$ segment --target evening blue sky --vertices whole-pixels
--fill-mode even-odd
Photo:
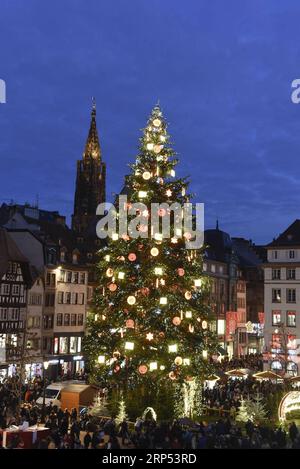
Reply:
[[[7,103],[0,106],[0,201],[34,202],[38,193],[40,207],[61,212],[69,217],[73,208],[76,161],[81,157],[88,130],[92,94],[97,99],[97,120],[103,156],[107,166],[107,199],[121,188],[127,165],[135,159],[140,132],[154,104],[159,98],[179,159],[178,174],[191,176],[191,189],[196,195],[196,200],[205,203],[207,228],[214,226],[218,216],[221,228],[233,235],[251,238],[258,243],[269,242],[300,215],[300,106],[291,102],[291,82],[300,76],[300,1],[263,0],[129,0],[51,0],[0,0],[0,77],[7,83]]]

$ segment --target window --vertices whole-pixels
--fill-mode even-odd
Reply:
[[[278,251],[273,251],[273,257],[274,259],[278,259]]]
[[[56,279],[56,275],[53,273],[48,272],[46,276],[46,284],[47,286],[51,286],[55,287]]]
[[[59,350],[59,340],[56,336],[56,338],[54,338],[54,354],[57,354]]]
[[[78,279],[79,275],[78,272],[73,272],[72,283],[78,283]]]
[[[45,306],[48,307],[52,307],[54,306],[55,298],[55,294],[53,293],[47,293],[45,296]]]
[[[19,295],[20,291],[20,286],[15,284],[13,285],[12,286],[12,295]]]
[[[57,326],[62,326],[62,321],[63,317],[62,313],[58,313],[57,316],[57,323],[56,321]]]
[[[73,253],[72,258],[72,260],[73,264],[77,264],[78,262],[78,255],[77,253]]]
[[[287,338],[288,339],[287,342],[287,348],[293,350],[295,350],[297,347],[296,339],[296,335],[289,334]]]
[[[281,349],[281,335],[279,334],[272,334],[272,348],[277,349]]]
[[[2,284],[1,287],[1,294],[4,295],[9,295],[10,293],[10,285],[8,284]]]
[[[42,343],[43,345],[42,344],[43,350],[47,350],[47,337],[43,337]]]
[[[79,283],[81,284],[85,284],[85,273],[83,272],[82,271],[79,275]]]
[[[272,269],[272,280],[280,280],[281,276],[281,270],[279,269]]]
[[[70,353],[76,353],[78,350],[78,337],[70,337]]]
[[[82,326],[83,324],[83,314],[78,314],[78,323],[77,321],[78,326]]]
[[[70,314],[66,313],[65,315],[64,313],[64,326],[69,326],[70,324]]]
[[[295,257],[295,251],[294,250],[290,250],[289,253],[289,257],[290,259],[294,259]]]
[[[10,319],[14,321],[15,321],[19,320],[19,309],[15,308],[12,308],[10,311]]]
[[[207,264],[205,263],[203,263],[203,271],[207,271]]]
[[[71,304],[71,293],[69,292],[65,292],[65,304]]]
[[[215,273],[214,272],[216,271],[216,267],[213,263],[211,266],[211,272]]]
[[[58,304],[63,304],[63,302],[64,292],[60,291],[58,293]]]
[[[281,311],[275,310],[273,310],[272,313],[272,324],[273,326],[277,325],[281,323]]]
[[[7,308],[0,308],[0,319],[3,320],[7,320],[8,316],[7,312],[8,314],[8,312]]]
[[[287,269],[287,279],[290,280],[295,280],[296,278],[296,273],[295,269]]]
[[[283,367],[281,362],[278,360],[276,360],[271,363],[271,369],[274,371],[282,371]]]
[[[289,303],[295,303],[296,301],[296,289],[287,289],[286,294],[286,301]]]
[[[72,273],[71,271],[67,271],[66,280],[67,283],[71,283],[72,279]]]
[[[76,326],[76,314],[71,314],[71,326]]]
[[[45,329],[49,329],[53,328],[53,316],[51,315],[44,315],[43,318],[43,328]]]
[[[291,376],[297,376],[298,372],[298,368],[297,364],[291,361],[287,363],[287,373]]]
[[[65,276],[65,270],[60,270],[59,279],[60,282],[64,282]]]
[[[78,302],[78,294],[76,293],[72,293],[72,304],[76,305]]]
[[[68,338],[66,337],[60,337],[59,340],[59,353],[61,354],[68,353]]]
[[[272,289],[272,302],[275,303],[280,303],[281,301],[281,289]]]
[[[35,328],[39,328],[40,326],[40,316],[35,316],[34,319],[33,323]]]
[[[33,318],[31,315],[29,318],[28,316],[27,322],[27,326],[28,328],[32,328],[33,326]]]
[[[78,304],[83,305],[84,303],[84,293],[80,293],[78,297]]]
[[[287,311],[287,326],[290,327],[296,327],[296,312],[294,311]]]

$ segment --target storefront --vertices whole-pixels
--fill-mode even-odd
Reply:
[[[41,362],[37,363],[30,363],[25,365],[25,383],[27,383],[36,377],[42,377],[43,373],[43,363]]]
[[[82,355],[63,355],[61,356],[49,357],[49,366],[47,372],[47,376],[49,380],[53,381],[69,379],[74,379],[78,378],[83,375],[84,369],[85,364]]]

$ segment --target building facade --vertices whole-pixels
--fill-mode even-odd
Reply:
[[[32,280],[28,261],[18,248],[9,234],[5,229],[0,228],[0,378],[7,375],[16,372],[18,367],[23,359],[26,348],[26,333],[25,335],[26,323],[27,294]]]
[[[293,224],[288,227],[280,236],[267,246],[267,261],[264,265],[264,286],[265,308],[265,351],[264,349],[265,368],[271,369],[282,374],[297,375],[299,370],[300,358],[300,258],[300,220],[296,220]]]

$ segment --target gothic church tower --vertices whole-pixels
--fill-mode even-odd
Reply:
[[[102,159],[101,152],[96,124],[96,107],[95,100],[93,99],[90,128],[82,159],[77,161],[77,171],[75,195],[74,206],[74,213],[72,217],[72,228],[75,232],[85,235],[96,218],[96,209],[99,203],[105,202],[106,194],[105,190],[106,176],[106,166]]]

